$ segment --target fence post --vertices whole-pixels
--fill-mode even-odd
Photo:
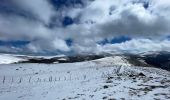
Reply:
[[[71,75],[70,73],[70,78],[69,76],[70,82],[72,80]]]
[[[19,81],[20,84],[22,81],[22,76]]]
[[[102,72],[102,76],[100,77],[105,78],[106,76],[105,72]]]
[[[49,82],[52,82],[52,76],[49,77]]]
[[[29,77],[29,84],[31,81],[31,77]]]
[[[3,85],[5,82],[5,75],[3,78]]]
[[[12,79],[11,84],[12,84],[14,80],[13,81],[13,76]]]
[[[86,78],[86,75],[83,76],[85,81]]]
[[[67,76],[64,76],[64,80],[65,82],[67,78],[65,77]]]
[[[57,80],[55,76],[54,80],[56,83]]]
[[[41,79],[39,78],[38,77],[37,82],[41,82]]]

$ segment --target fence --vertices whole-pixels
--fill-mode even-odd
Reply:
[[[58,76],[58,74],[50,75],[42,75],[36,74],[38,75],[22,76],[0,76],[0,85],[15,85],[26,84],[24,85],[29,84],[35,84],[49,82],[57,82],[70,81],[79,80],[83,81],[88,80],[91,78],[97,77],[102,78],[106,78],[112,75],[119,73],[122,67],[123,66],[116,66],[111,70],[109,69],[108,71],[103,70],[102,72],[100,71],[98,71],[98,76],[88,76],[90,75],[86,73],[82,74],[78,74],[78,77],[75,73],[74,75],[70,73],[65,75],[62,75]],[[103,68],[106,67],[111,67],[109,66],[103,66]]]

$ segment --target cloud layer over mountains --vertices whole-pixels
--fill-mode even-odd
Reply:
[[[4,45],[0,43],[0,52],[29,53],[61,53],[65,52],[86,53],[113,52],[113,51],[117,52],[128,51],[132,52],[153,51],[158,51],[165,50],[170,51],[169,41],[167,37],[170,33],[170,0],[63,0],[1,0],[0,5],[0,41],[5,42],[18,41],[28,41],[28,43],[21,46],[8,45]],[[123,36],[129,37],[132,39],[121,43],[106,43],[104,46],[98,43],[106,39],[111,40],[118,37],[122,37]]]

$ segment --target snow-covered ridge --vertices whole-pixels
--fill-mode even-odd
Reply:
[[[107,57],[95,60],[92,61],[98,63],[105,65],[111,65],[109,64],[116,65],[127,66],[131,66],[131,65],[126,59],[126,57],[122,56],[110,56],[112,57]]]
[[[41,59],[39,58],[44,59],[50,59],[56,57],[65,57],[65,55],[61,55],[51,56],[34,56],[24,55],[10,54],[0,54],[0,64],[11,64],[20,62],[24,61],[28,61],[28,59]]]
[[[27,60],[13,55],[7,54],[0,54],[0,64],[8,64],[15,63],[20,61],[24,61]]]
[[[83,55],[67,56],[63,55],[49,56],[34,56],[20,55],[4,54],[0,54],[0,64],[5,64],[20,63],[41,63],[48,64],[65,63],[71,63],[87,61],[92,61],[96,63],[101,63],[99,64],[107,65],[111,63],[113,65],[131,66],[136,66],[151,67],[155,67],[170,71],[170,66],[169,68],[170,62],[170,53],[162,52],[158,53],[154,53],[153,51],[153,54],[145,55],[140,54],[136,55],[125,54],[109,55]],[[156,62],[158,63],[155,63]]]
[[[1,60],[0,64],[5,64],[20,63],[43,63],[47,64],[62,63],[70,63],[79,62],[88,61],[96,59],[102,58],[105,56],[103,55],[83,55],[67,56],[63,55],[47,56],[36,56],[22,55],[6,54],[0,54],[1,56],[2,62]]]
[[[23,61],[27,61],[29,59],[50,59],[58,57],[57,61],[58,60],[65,60],[65,61],[67,60],[65,55],[49,56],[33,56],[21,55],[5,54],[0,54],[0,64],[10,64],[19,62]],[[113,56],[111,57],[106,57],[99,59],[93,60],[93,62],[106,64],[110,64],[111,63],[115,65],[126,65],[130,66],[130,65],[127,60],[126,60],[124,56]]]

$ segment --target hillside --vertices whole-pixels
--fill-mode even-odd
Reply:
[[[96,60],[88,61],[73,63],[49,64],[12,64],[0,65],[0,100],[71,100],[103,100],[138,100],[145,99],[153,100],[157,99],[166,100],[170,99],[170,72],[150,67],[136,67],[129,64],[125,58],[118,56],[113,57],[108,57]]]

